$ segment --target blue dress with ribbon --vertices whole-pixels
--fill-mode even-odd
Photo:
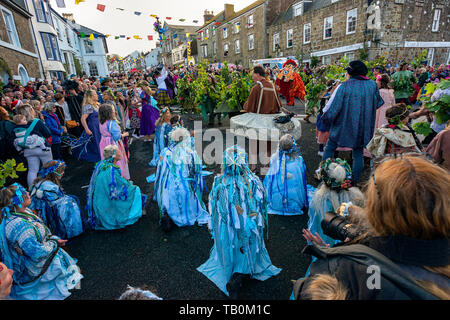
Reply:
[[[149,164],[150,167],[157,167],[161,153],[168,145],[169,139],[169,134],[172,130],[172,126],[168,123],[164,123],[160,126],[156,126],[155,137],[155,138],[153,146],[153,157],[150,163]]]

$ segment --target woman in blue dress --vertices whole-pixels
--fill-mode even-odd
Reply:
[[[77,146],[72,148],[72,155],[77,159],[95,163],[99,162],[101,159],[99,144],[101,139],[101,135],[99,127],[98,107],[98,96],[95,90],[87,90],[85,93],[83,103],[81,121],[84,131],[79,140],[80,142]]]
[[[155,92],[151,90],[147,81],[143,81],[138,85],[143,91],[139,94],[142,101],[142,107],[140,127],[140,134],[145,137],[145,141],[150,141],[150,137],[155,131],[155,123],[159,118],[159,108],[157,107],[157,103],[153,96]]]
[[[294,139],[291,135],[287,134],[280,139],[280,144],[278,152],[273,155],[271,161],[269,170],[264,180],[264,186],[267,192],[269,204],[268,209],[268,214],[287,215],[299,215],[303,213],[302,209],[308,207],[306,172],[306,166],[304,161],[298,150]]]
[[[7,188],[3,188],[0,192],[1,222],[0,227],[0,260],[10,269],[14,270],[13,278],[14,282],[9,298],[20,300],[63,300],[71,294],[69,290],[74,289],[83,277],[80,273],[77,264],[77,260],[72,258],[68,253],[61,248],[68,242],[52,234],[41,219],[28,208],[31,203],[31,199],[28,192],[17,183]]]
[[[92,228],[96,230],[110,230],[121,229],[133,224],[141,218],[147,198],[141,191],[139,187],[134,186],[132,182],[127,180],[122,177],[120,168],[116,163],[121,160],[121,153],[116,145],[109,145],[103,150],[104,159],[97,164],[94,170],[87,193],[87,206],[89,223]]]
[[[211,214],[211,221],[209,225],[214,243],[209,259],[197,269],[217,285],[219,289],[227,295],[237,298],[237,292],[245,275],[262,281],[278,274],[281,270],[272,264],[264,242],[264,228],[267,224],[267,201],[266,192],[261,181],[249,168],[247,156],[244,150],[236,145],[227,149],[224,155],[223,174],[216,176],[209,198],[209,210]]]
[[[339,241],[325,235],[322,230],[321,223],[325,216],[325,212],[336,212],[342,203],[351,203],[356,206],[363,207],[365,198],[360,189],[356,187],[352,187],[352,171],[347,161],[338,158],[334,160],[330,159],[321,162],[319,169],[316,176],[322,181],[318,188],[314,193],[311,200],[308,213],[309,217],[308,226],[309,231],[314,235],[318,234],[326,244],[332,246]]]
[[[78,200],[75,196],[66,195],[61,186],[61,180],[64,174],[66,165],[61,161],[52,161],[45,164],[39,173],[39,177],[35,182],[31,189],[31,194],[32,202],[29,208],[38,213],[40,217],[53,234],[63,239],[71,239],[83,233],[83,225]]]
[[[156,175],[154,199],[158,204],[160,211],[161,224],[164,231],[168,232],[171,228],[172,222],[180,227],[185,226],[193,226],[196,222],[200,225],[208,223],[209,219],[209,215],[202,200],[202,192],[205,186],[202,174],[202,164],[200,159],[192,145],[191,138],[188,130],[184,128],[177,128],[170,133],[170,139],[169,146],[162,152]]]
[[[169,138],[169,134],[172,130],[171,119],[171,112],[169,107],[165,107],[161,112],[160,118],[156,121],[156,125],[155,138],[153,148],[153,157],[149,165],[151,167],[157,167],[159,160],[160,155],[164,149],[168,146]]]

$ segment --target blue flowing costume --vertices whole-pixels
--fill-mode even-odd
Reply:
[[[88,136],[84,130],[79,140],[82,141],[87,141],[80,145],[78,145],[72,149],[72,156],[80,160],[84,160],[90,162],[96,163],[101,160],[101,156],[100,152],[99,145],[101,139],[101,135],[99,125],[99,118],[98,111],[93,107],[89,105],[85,105],[83,108],[83,114],[90,113],[86,121],[88,127],[92,134],[91,136]]]
[[[31,194],[32,200],[30,207],[31,210],[35,210],[39,213],[40,217],[49,228],[54,235],[56,235],[62,239],[68,239],[73,238],[83,233],[83,228],[80,210],[78,200],[74,197],[69,195],[65,195],[61,188],[52,182],[45,180],[34,186]]]
[[[150,163],[149,164],[150,167],[157,167],[159,160],[160,155],[164,149],[168,146],[169,140],[169,134],[172,130],[172,126],[168,123],[164,123],[160,126],[156,126],[155,137],[155,138],[153,146],[153,157]]]
[[[202,193],[205,186],[202,174],[202,165],[201,161],[192,145],[192,138],[186,137],[183,141],[176,143],[172,141],[168,147],[162,151],[162,159],[158,165],[156,176],[153,199],[158,203],[161,215],[166,213],[178,227],[187,226],[193,226],[196,222],[200,225],[208,223],[209,219],[209,215],[202,200]]]
[[[145,205],[147,197],[141,194],[140,188],[136,186],[121,176],[121,169],[117,166],[113,165],[113,158],[101,160],[97,165],[94,170],[87,193],[87,207],[90,225],[96,230],[112,230],[124,228],[137,222],[142,215],[142,210]]]
[[[269,200],[268,211],[269,214],[285,215],[299,215],[303,214],[302,209],[308,206],[306,171],[306,165],[303,159],[299,154],[291,158],[288,152],[280,150],[272,156],[269,170],[264,180],[264,186],[267,192]]]
[[[266,193],[262,183],[256,175],[249,170],[245,152],[238,148],[240,160],[231,159],[231,161],[227,160],[227,150],[225,157],[225,163],[240,162],[240,166],[224,165],[225,169],[224,174],[216,176],[209,198],[209,208],[211,215],[211,222],[209,226],[214,242],[209,259],[197,269],[213,282],[220,290],[229,295],[226,285],[234,273],[249,274],[251,278],[263,281],[278,274],[281,270],[272,264],[263,239],[264,228],[267,223],[267,202]]]
[[[27,209],[26,213],[10,212],[4,216],[0,228],[0,250],[2,262],[10,269],[14,270],[13,278],[14,283],[9,297],[16,300],[62,300],[70,296],[69,290],[73,289],[83,277],[80,273],[76,264],[77,260],[72,258],[68,253],[58,246],[58,237],[51,234],[40,218]],[[42,271],[48,265],[46,271],[41,275]]]

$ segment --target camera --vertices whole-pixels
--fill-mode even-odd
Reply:
[[[353,224],[349,222],[345,216],[340,215],[333,212],[326,212],[325,217],[321,222],[321,226],[324,234],[336,240],[345,241],[348,237],[351,241],[361,235],[361,231]]]

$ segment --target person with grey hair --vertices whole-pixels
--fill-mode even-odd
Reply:
[[[52,154],[50,150],[44,150],[37,145],[30,148],[30,146],[26,144],[27,138],[33,135],[36,135],[46,140],[45,145],[50,148],[48,141],[51,136],[51,132],[47,126],[39,119],[35,118],[35,110],[28,104],[23,104],[16,108],[16,113],[19,115],[24,115],[26,119],[26,124],[17,124],[14,130],[16,137],[19,132],[24,132],[23,139],[24,143],[20,146],[24,149],[24,156],[27,160],[28,164],[28,171],[27,182],[29,187],[31,186],[36,178],[41,165],[53,160]]]
[[[52,137],[51,149],[54,160],[62,160],[61,149],[61,138],[63,134],[67,132],[66,128],[61,125],[59,120],[56,114],[56,107],[55,103],[51,102],[45,102],[43,109],[42,114],[45,120],[46,126],[50,129]]]
[[[271,158],[269,171],[264,180],[264,186],[267,192],[268,199],[269,203],[268,208],[268,213],[286,216],[303,214],[302,209],[307,209],[309,205],[308,201],[306,171],[306,165],[300,153],[292,135],[288,134],[281,137],[279,145],[279,149]]]
[[[145,288],[141,288],[131,287],[129,284],[126,291],[120,296],[119,300],[164,300],[153,293],[153,292]]]

